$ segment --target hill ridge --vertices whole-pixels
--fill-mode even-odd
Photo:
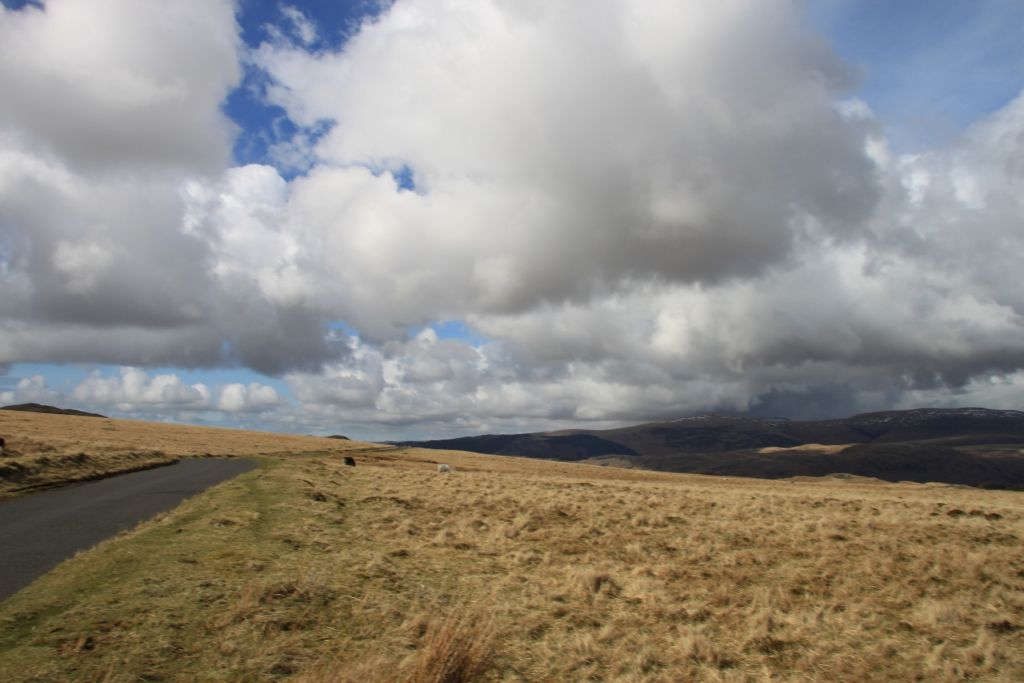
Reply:
[[[106,416],[99,414],[75,409],[61,408],[49,405],[30,402],[21,404],[2,406],[0,410],[5,410],[65,415],[106,418]]]
[[[818,420],[796,420],[730,415],[698,415],[604,430],[573,429],[519,434],[493,434],[428,441],[405,441],[401,445],[571,461],[616,460],[636,466],[665,471],[777,478],[847,473],[894,481],[931,481],[997,488],[1024,488],[1024,411],[968,407],[964,408],[928,408],[860,413],[849,417]],[[823,445],[817,453],[812,446]]]

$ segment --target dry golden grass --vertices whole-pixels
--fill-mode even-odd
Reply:
[[[294,435],[110,419],[0,410],[0,435],[6,439],[5,455],[0,456],[0,498],[71,482],[172,463],[181,457],[222,456],[308,452],[332,453],[344,450],[372,448],[372,444]]]
[[[801,444],[801,445],[790,447],[766,447],[759,449],[758,453],[765,454],[771,454],[793,452],[812,452],[833,455],[842,452],[848,448],[853,444]]]
[[[81,680],[294,680],[302,683],[488,681],[1024,681],[1024,500],[1019,493],[845,479],[763,481],[669,474],[438,451],[382,449],[357,453],[357,468],[344,467],[336,457],[265,458],[261,467],[70,561],[0,606],[0,679],[14,681]],[[436,461],[454,464],[454,474],[437,474]]]

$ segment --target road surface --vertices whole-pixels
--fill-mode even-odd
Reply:
[[[211,486],[253,469],[257,465],[253,460],[208,458],[204,459],[186,459],[172,465],[112,477],[34,494],[0,503],[0,600],[11,595],[77,552],[87,548],[158,513],[173,508],[186,498]]]

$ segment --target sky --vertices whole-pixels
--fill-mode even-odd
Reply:
[[[1024,5],[1016,0],[742,0],[704,1],[384,0],[265,2],[254,0],[1,0],[0,34],[0,404],[34,401],[129,417],[385,440],[581,427],[600,428],[709,412],[809,419],[922,406],[1024,407],[1024,289],[1018,285],[1024,246]]]

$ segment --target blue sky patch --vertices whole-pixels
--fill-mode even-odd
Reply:
[[[863,82],[855,94],[865,100],[879,117],[896,152],[915,152],[943,145],[956,138],[971,122],[1003,106],[1019,92],[1024,81],[1024,3],[1017,0],[899,0],[818,0],[804,4],[810,23],[826,34],[841,57],[862,71]]]

